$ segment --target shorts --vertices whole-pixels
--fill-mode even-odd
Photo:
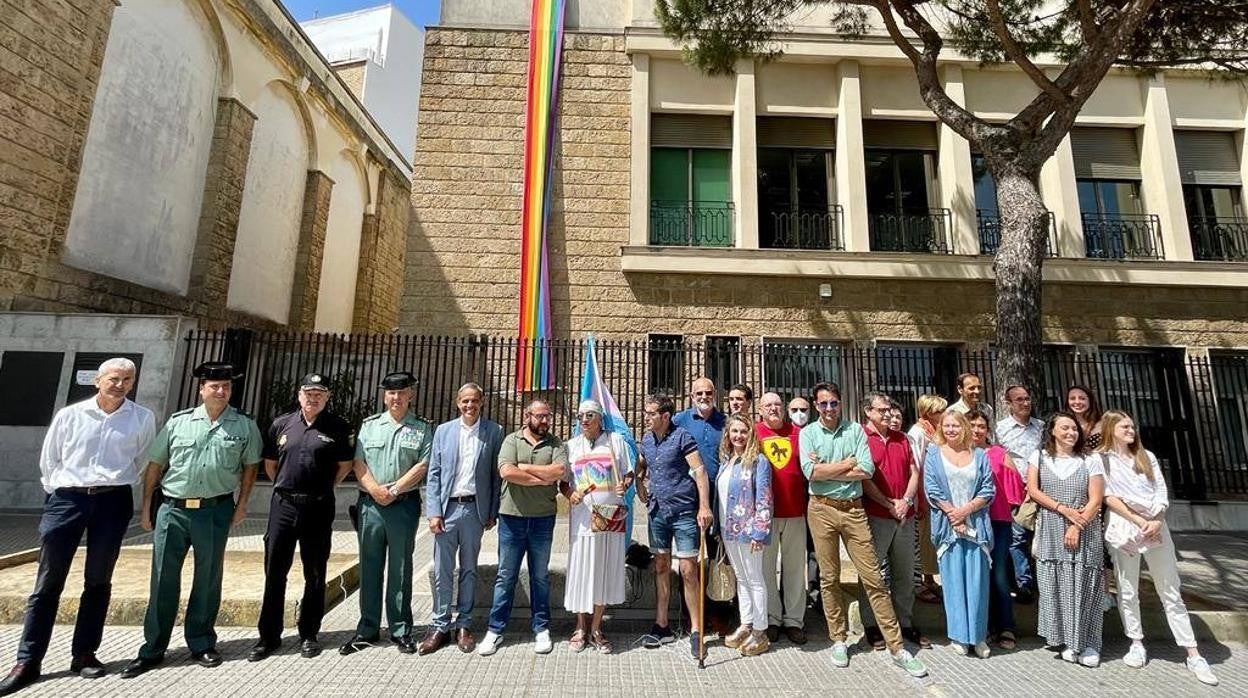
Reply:
[[[699,546],[699,529],[695,512],[690,511],[668,518],[656,512],[650,514],[648,525],[651,552],[655,554],[671,554],[673,537],[675,540],[675,550],[673,557],[680,559],[689,559],[697,557]]]

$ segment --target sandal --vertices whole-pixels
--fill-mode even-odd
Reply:
[[[1012,650],[1016,648],[1016,639],[1015,634],[1011,631],[1004,631],[999,634],[997,643],[1000,648],[1006,650]]]
[[[581,629],[577,629],[572,635],[568,642],[569,649],[574,652],[578,653],[584,650],[586,646],[586,635],[585,631]]]
[[[916,598],[923,602],[931,604],[937,604],[943,602],[938,587],[925,584],[920,587],[916,593]]]
[[[590,637],[590,642],[597,651],[602,654],[610,654],[613,648],[610,642],[601,630],[593,630]]]

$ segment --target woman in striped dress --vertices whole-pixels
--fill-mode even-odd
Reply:
[[[1099,458],[1086,459],[1081,455],[1084,448],[1083,435],[1073,415],[1067,412],[1057,412],[1046,421],[1043,447],[1028,460],[1028,493],[1040,508],[1036,523],[1035,550],[1039,596],[1038,633],[1051,648],[1063,647],[1061,655],[1064,660],[1092,667],[1099,665],[1102,637],[1104,588],[1102,582],[1104,546],[1100,514],[1104,491],[1104,472]]]

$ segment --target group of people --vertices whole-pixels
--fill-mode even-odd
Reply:
[[[614,647],[603,626],[605,608],[625,601],[626,533],[633,491],[646,508],[657,598],[654,627],[641,640],[653,649],[676,641],[669,617],[672,559],[677,561],[693,657],[704,657],[700,555],[719,548],[735,572],[739,626],[722,641],[746,656],[761,654],[782,637],[804,645],[808,550],[813,547],[834,666],[849,664],[848,620],[840,583],[842,543],[860,579],[866,640],[913,677],[928,671],[904,643],[931,647],[913,621],[914,597],[934,594],[939,573],[950,645],[960,653],[988,657],[990,634],[1002,649],[1015,647],[1013,603],[1039,596],[1039,635],[1066,660],[1093,667],[1099,663],[1106,558],[1112,559],[1124,628],[1132,643],[1124,663],[1145,665],[1137,590],[1141,556],[1147,562],[1176,640],[1189,654],[1187,665],[1205,684],[1218,681],[1198,651],[1179,589],[1174,548],[1165,521],[1167,490],[1157,459],[1141,445],[1132,417],[1116,410],[1100,414],[1092,391],[1072,386],[1065,409],[1040,422],[1024,386],[1005,391],[1010,415],[996,422],[975,374],[960,375],[956,403],[928,394],[917,399],[917,423],[903,433],[901,406],[881,392],[863,396],[860,418],[846,418],[839,386],[819,382],[807,398],[764,393],[756,406],[749,386],[733,385],[723,413],[714,382],[701,377],[691,385],[691,405],[680,412],[666,394],[644,398],[645,432],[637,448],[608,426],[601,403],[581,401],[573,435],[565,441],[552,434],[553,407],[540,398],[526,404],[521,429],[509,434],[482,414],[484,390],[468,382],[455,395],[459,417],[435,427],[410,412],[416,379],[408,372],[389,373],[381,382],[385,410],[355,427],[326,409],[331,396],[326,376],[312,372],[299,381],[297,410],[278,416],[263,435],[254,419],[229,405],[236,370],[227,363],[205,363],[196,368],[201,405],[173,414],[158,432],[152,412],[129,400],[136,366],[124,358],[100,365],[96,396],[60,410],[49,427],[40,462],[45,503],[39,569],[14,667],[0,685],[3,696],[38,680],[71,561],[86,534],[84,581],[72,646],[71,671],[92,679],[107,672],[96,656],[107,614],[113,568],[134,510],[133,487],[141,485],[139,522],[153,533],[150,600],[144,624],[144,644],[120,676],[132,678],[161,665],[175,626],[185,556],[194,554],[194,574],[183,625],[193,661],[210,668],[221,664],[215,633],[228,535],[243,518],[261,464],[273,486],[265,537],[265,584],[256,642],[247,659],[261,662],[281,646],[287,577],[298,545],[305,583],[297,621],[301,656],[317,657],[338,484],[354,472],[359,497],[351,512],[360,543],[360,621],[339,654],[352,654],[380,644],[383,601],[389,641],[402,653],[429,654],[453,642],[461,652],[494,655],[505,638],[521,564],[527,559],[534,652],[551,653],[549,564],[560,495],[567,499],[570,541],[563,608],[577,617],[567,648],[610,653]],[[411,608],[414,542],[423,520],[433,538],[433,610],[428,631],[418,641]],[[487,630],[479,644],[472,633],[478,558],[484,533],[497,527],[499,555]]]

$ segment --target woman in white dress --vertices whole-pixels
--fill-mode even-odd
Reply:
[[[565,608],[577,617],[576,629],[569,641],[569,648],[579,653],[588,644],[605,655],[613,650],[601,627],[605,606],[625,601],[625,542],[623,496],[633,479],[634,465],[626,441],[618,434],[604,430],[602,406],[595,401],[586,399],[579,405],[577,417],[581,432],[566,443],[569,472],[560,489],[569,500],[570,534],[570,549],[564,600]],[[593,523],[595,507],[600,515],[612,520],[617,507],[621,507],[616,521],[605,530],[594,531]]]

